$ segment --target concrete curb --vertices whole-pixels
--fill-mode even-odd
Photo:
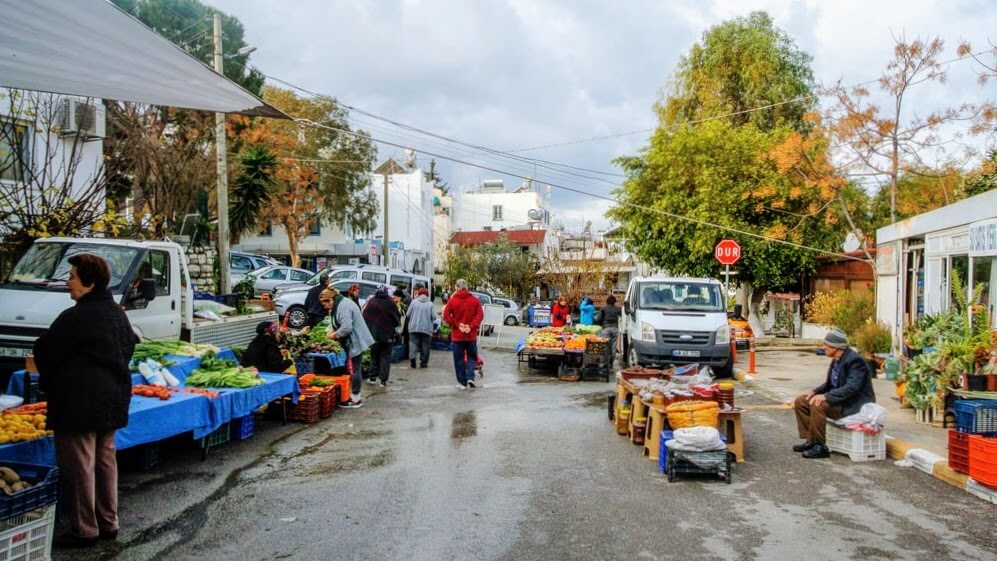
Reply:
[[[929,474],[936,479],[963,490],[976,497],[997,505],[997,489],[992,489],[977,483],[964,474],[953,471],[948,465],[947,459],[942,458],[929,465],[925,465],[915,461],[913,462],[916,468]],[[887,456],[894,460],[907,460],[909,455],[914,456],[921,455],[925,457],[937,456],[914,443],[891,437],[887,434],[886,447]]]

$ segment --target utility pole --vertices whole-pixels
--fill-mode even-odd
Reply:
[[[384,178],[384,192],[383,199],[384,203],[383,216],[383,257],[384,261],[383,266],[390,267],[389,231],[389,180],[388,169],[385,169]]]
[[[227,177],[226,132],[225,113],[216,113],[215,118],[217,180],[216,193],[218,210],[217,214],[218,256],[220,263],[220,290],[223,295],[231,293],[229,246],[228,193]],[[221,18],[219,12],[214,12],[213,18],[214,68],[216,72],[224,76],[223,65]]]

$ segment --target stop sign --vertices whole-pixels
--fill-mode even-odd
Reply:
[[[729,266],[734,264],[741,258],[741,248],[737,242],[731,239],[723,239],[715,247],[714,253],[715,257],[720,264]]]

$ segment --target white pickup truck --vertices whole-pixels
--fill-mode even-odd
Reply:
[[[14,267],[9,277],[0,284],[0,373],[22,368],[35,340],[63,310],[73,305],[66,284],[70,268],[67,259],[73,254],[86,252],[99,255],[107,261],[111,270],[110,290],[125,309],[135,331],[142,339],[173,340],[179,339],[222,346],[245,346],[255,335],[258,322],[278,319],[272,311],[212,320],[194,319],[193,292],[184,251],[177,243],[162,241],[141,241],[95,238],[48,238],[37,240]]]

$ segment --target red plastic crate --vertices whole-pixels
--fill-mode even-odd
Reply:
[[[950,469],[959,473],[969,474],[969,434],[953,429],[949,431],[948,448],[948,462]]]
[[[969,435],[969,477],[980,483],[992,487],[997,487],[997,438],[991,438],[975,435]]]

